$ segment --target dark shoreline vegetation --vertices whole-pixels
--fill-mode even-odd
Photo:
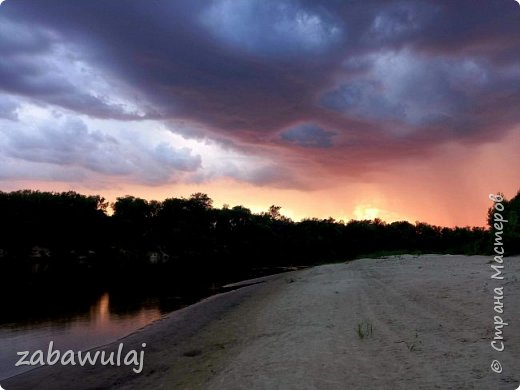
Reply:
[[[162,202],[146,200],[130,196],[120,197],[112,206],[101,196],[87,196],[72,192],[56,193],[24,190],[8,193],[0,191],[0,211],[2,218],[0,240],[0,272],[3,277],[0,290],[6,299],[16,301],[24,297],[33,301],[38,297],[53,293],[71,295],[111,290],[131,293],[173,291],[192,291],[195,296],[204,295],[208,289],[229,282],[279,271],[285,267],[306,266],[372,256],[406,253],[490,254],[492,246],[492,230],[479,227],[447,228],[418,222],[414,224],[405,221],[386,223],[378,219],[344,222],[331,219],[307,219],[295,222],[283,216],[278,206],[271,206],[267,212],[256,214],[242,206],[214,208],[211,199],[204,193],[193,194],[190,198],[169,198]],[[513,199],[504,201],[504,218],[509,220],[505,227],[504,238],[506,254],[520,253],[519,240],[520,191]],[[113,210],[112,216],[107,213],[110,206]],[[488,209],[488,221],[493,217]]]

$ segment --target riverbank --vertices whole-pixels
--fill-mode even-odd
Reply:
[[[493,290],[496,281],[491,279],[490,257],[425,255],[421,256],[397,256],[384,259],[363,259],[344,264],[332,264],[263,278],[255,284],[209,298],[192,306],[172,313],[119,341],[102,349],[116,351],[121,342],[126,350],[143,350],[142,343],[146,343],[143,372],[135,374],[131,366],[111,367],[97,365],[87,367],[57,366],[40,368],[0,383],[6,389],[172,389],[364,389],[378,388],[407,389],[490,389],[515,389],[520,381],[520,258],[507,258],[504,270],[504,320],[511,324],[504,329],[506,349],[502,352],[493,351],[489,343],[493,337]],[[505,371],[496,375],[489,369],[492,359],[500,359]]]

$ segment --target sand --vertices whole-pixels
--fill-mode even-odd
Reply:
[[[249,389],[516,389],[520,382],[520,257],[505,259],[504,280],[491,280],[490,257],[474,256],[407,255],[380,259],[363,259],[343,264],[325,265],[264,278],[258,283],[212,297],[192,306],[170,314],[135,333],[103,349],[114,348],[122,341],[127,349],[139,349],[142,342],[146,343],[143,372],[135,375],[129,367],[42,367],[2,382],[5,390],[40,389]],[[504,331],[505,350],[497,353],[490,344],[494,334],[493,288],[504,286],[504,320],[510,324]],[[492,359],[500,360],[504,371],[498,375],[490,370]]]

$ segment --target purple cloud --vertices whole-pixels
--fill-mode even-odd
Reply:
[[[307,148],[330,148],[333,144],[331,139],[336,133],[322,129],[322,128],[314,124],[302,124],[281,132],[281,139],[288,142]]]
[[[323,149],[340,165],[370,163],[397,157],[404,142],[409,153],[420,155],[447,141],[480,142],[506,134],[520,119],[520,95],[516,87],[520,74],[520,30],[515,2],[440,2],[431,0],[407,1],[338,2],[285,0],[277,2],[217,0],[206,2],[156,0],[152,2],[91,0],[80,4],[61,0],[21,0],[4,3],[0,17],[0,89],[11,102],[22,99],[41,106],[66,110],[68,114],[128,123],[151,119],[167,124],[173,121],[189,124],[181,131],[188,138],[226,140],[236,150],[270,154],[273,160],[281,158],[273,150],[321,162]],[[204,162],[181,148],[154,145],[157,162],[190,172]],[[84,146],[92,151],[90,166],[97,167],[96,158],[105,159],[109,141],[97,142],[87,136]],[[0,116],[15,120],[17,107],[0,101]],[[49,146],[43,159],[77,158]],[[244,175],[240,169],[228,170],[230,178],[256,177],[259,183],[271,174]],[[151,168],[151,177],[167,181],[171,177]],[[58,146],[69,139],[62,132],[51,142]],[[123,164],[121,172],[131,168]]]

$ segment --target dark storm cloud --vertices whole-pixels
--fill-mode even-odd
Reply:
[[[219,0],[208,2],[176,1],[91,1],[79,3],[62,0],[35,1],[19,0],[4,3],[2,17],[25,31],[18,44],[3,36],[0,48],[4,52],[0,64],[0,88],[9,93],[27,96],[97,117],[130,118],[121,107],[86,92],[62,79],[51,64],[40,66],[32,60],[53,55],[53,47],[61,42],[71,43],[80,58],[115,81],[123,83],[143,96],[156,118],[188,120],[203,126],[211,134],[222,133],[238,142],[268,144],[280,133],[286,148],[297,146],[328,147],[338,151],[337,156],[357,156],[364,151],[377,159],[384,158],[390,147],[407,140],[407,148],[419,152],[455,137],[473,140],[495,137],[520,119],[518,84],[520,73],[520,10],[514,1],[295,1],[241,1]],[[328,128],[336,129],[338,142],[331,143]],[[316,128],[298,128],[298,123],[316,123]],[[341,153],[342,148],[348,148],[352,153]]]
[[[135,119],[143,119],[150,115],[139,115],[125,111],[122,105],[110,103],[102,96],[97,96],[90,92],[73,73],[67,74],[68,70],[74,68],[76,59],[81,57],[81,53],[66,52],[66,37],[54,31],[52,27],[34,26],[27,20],[11,18],[0,12],[0,89],[5,93],[29,98],[39,103],[46,103],[56,105],[77,112],[101,118],[113,118],[122,120]],[[84,77],[88,77],[83,68],[80,72],[85,73]],[[71,46],[82,47],[72,43]]]
[[[498,87],[502,91],[513,90],[514,86],[500,85],[501,80],[496,76],[488,63],[481,60],[455,60],[448,58],[432,58],[414,55],[408,51],[402,51],[398,53],[381,53],[370,61],[371,65],[363,75],[352,80],[348,80],[322,95],[320,103],[327,108],[354,117],[358,117],[376,121],[395,120],[407,125],[419,127],[434,125],[462,126],[477,114],[474,104],[487,95],[493,95]],[[480,125],[486,124],[484,119]]]
[[[0,62],[0,88],[7,93],[32,99],[37,102],[53,104],[77,112],[100,118],[113,118],[122,120],[137,119],[142,119],[143,117],[130,113],[126,113],[121,105],[107,103],[102,98],[94,96],[81,90],[80,86],[75,86],[65,79],[59,69],[54,69],[46,63],[44,59],[35,55],[29,58],[22,56],[14,55],[4,52]]]
[[[223,129],[236,130],[275,131],[278,126],[300,118],[302,111],[306,110],[315,92],[313,84],[328,77],[321,71],[335,67],[334,50],[339,47],[341,31],[335,32],[335,23],[312,8],[303,13],[299,11],[302,7],[296,2],[286,10],[286,16],[280,11],[280,23],[276,25],[280,37],[299,26],[293,38],[278,43],[277,48],[268,51],[259,38],[263,34],[268,34],[273,24],[261,24],[269,20],[267,9],[251,35],[244,36],[244,46],[217,35],[204,19],[209,3],[187,2],[91,2],[81,8],[72,3],[52,1],[44,3],[20,1],[5,13],[16,20],[30,20],[37,27],[54,30],[59,37],[69,39],[82,46],[92,62],[116,78],[122,79],[144,93],[152,104],[166,117],[183,117]],[[0,76],[0,86],[14,83],[12,75]],[[238,15],[235,24],[247,23],[249,15]],[[301,42],[299,51],[293,47],[299,38]]]
[[[324,9],[317,11],[298,2],[292,1],[267,2],[263,1],[224,1],[211,2],[197,18],[208,31],[225,45],[256,55],[272,57],[285,57],[289,55],[311,54],[318,55],[326,52],[330,47],[334,47],[344,40],[345,33],[342,21]]]
[[[290,142],[306,148],[328,148],[332,146],[332,142],[331,137],[336,133],[329,131],[327,131],[314,124],[302,124],[297,126],[296,126],[282,132],[281,135],[282,140]]]

